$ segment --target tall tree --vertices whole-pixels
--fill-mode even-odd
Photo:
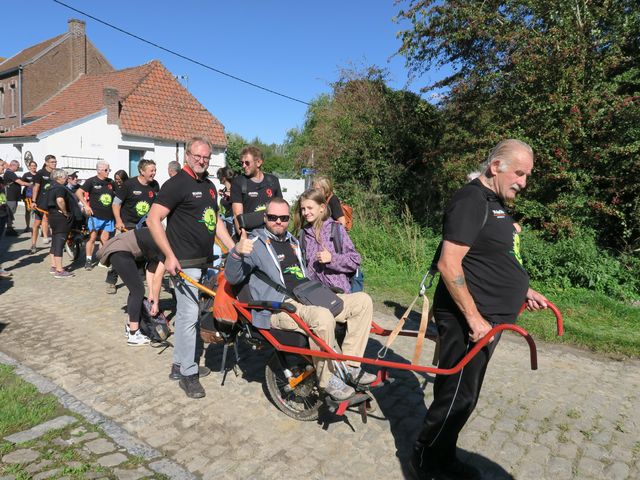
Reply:
[[[528,200],[520,203],[517,209],[540,227],[555,235],[570,234],[578,228],[596,228],[602,242],[617,249],[631,251],[640,249],[640,205],[637,193],[640,189],[640,55],[640,11],[636,0],[573,0],[562,2],[551,0],[512,0],[456,1],[414,0],[398,16],[411,22],[411,28],[399,33],[402,43],[400,51],[413,71],[418,73],[439,65],[452,65],[455,72],[437,84],[425,88],[449,87],[442,105],[447,124],[443,155],[450,172],[460,177],[480,160],[477,152],[486,150],[500,138],[515,137],[530,142],[536,154],[536,168]]]

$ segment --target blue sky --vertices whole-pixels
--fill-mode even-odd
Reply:
[[[440,78],[439,72],[425,74],[407,86],[408,76],[402,57],[391,58],[400,46],[395,34],[404,27],[391,21],[401,7],[388,0],[259,1],[255,0],[218,1],[192,0],[173,1],[128,0],[62,0],[67,4],[126,30],[218,69],[307,102],[331,89],[329,84],[337,79],[340,67],[375,65],[390,69],[390,85],[395,88],[407,87],[413,91]],[[86,20],[88,37],[117,69],[143,64],[157,58],[175,75],[187,75],[189,89],[225,126],[227,132],[238,133],[249,140],[257,136],[267,143],[281,143],[289,129],[302,126],[307,106],[259,90],[205,69],[127,36],[48,0],[26,0],[7,4],[3,9],[3,30],[0,42],[0,56],[8,57],[29,46],[66,31],[69,17]]]

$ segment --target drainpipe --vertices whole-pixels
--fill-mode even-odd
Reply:
[[[19,67],[18,96],[18,108],[19,122],[19,126],[23,125],[22,103],[22,72],[23,68],[21,64]]]

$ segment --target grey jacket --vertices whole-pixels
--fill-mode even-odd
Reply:
[[[284,277],[275,251],[271,244],[271,240],[276,238],[264,228],[253,230],[249,235],[249,238],[258,238],[254,243],[251,255],[241,256],[235,252],[235,248],[230,251],[225,266],[225,278],[233,285],[237,285],[249,278],[249,289],[253,300],[282,302],[286,300],[285,296],[252,274],[254,270],[259,270],[265,273],[270,279],[284,287]],[[267,310],[253,310],[252,315],[253,325],[258,328],[271,328],[271,312]],[[305,277],[308,277],[297,239],[287,232],[286,242],[290,242],[293,247]]]

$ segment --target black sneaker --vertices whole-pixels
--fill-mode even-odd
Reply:
[[[91,260],[86,260],[85,264],[84,269],[89,271],[93,269],[93,265]]]
[[[13,228],[9,228],[5,231],[5,235],[10,236],[19,236],[19,233]]]
[[[195,375],[182,376],[179,381],[179,386],[185,391],[186,395],[190,398],[201,398],[205,397],[205,391],[199,381],[198,374],[193,374]]]
[[[179,380],[183,378],[182,374],[180,372],[180,365],[176,364],[172,364],[171,371],[168,377],[172,380]],[[198,366],[198,376],[203,378],[209,375],[211,371],[208,367],[204,366]]]

